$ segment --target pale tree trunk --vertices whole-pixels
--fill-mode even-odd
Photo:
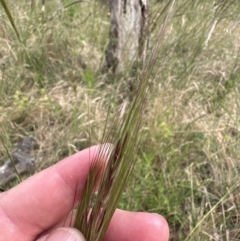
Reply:
[[[146,52],[146,42],[145,38],[148,21],[148,0],[110,0],[111,27],[110,32],[110,41],[106,53],[106,57],[105,68],[112,71],[114,73],[120,73],[129,68],[137,61],[144,61]]]

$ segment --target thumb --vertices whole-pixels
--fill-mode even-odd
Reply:
[[[78,229],[63,227],[65,228],[59,228],[53,231],[49,235],[46,240],[47,241],[86,241],[84,237],[81,232],[77,230]]]

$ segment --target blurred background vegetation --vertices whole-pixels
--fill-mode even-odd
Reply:
[[[144,121],[143,134],[144,144],[139,149],[139,159],[129,186],[124,193],[119,207],[131,210],[155,212],[165,216],[170,226],[173,240],[184,240],[201,241],[240,240],[239,216],[240,206],[239,182],[240,170],[239,158],[240,154],[240,126],[240,82],[239,42],[240,30],[240,5],[238,1],[180,0],[175,4],[172,18],[168,25],[164,39],[155,68],[157,75]],[[10,0],[7,5],[12,14],[23,43],[20,43],[4,11],[0,9],[0,132],[1,139],[0,150],[0,159],[3,163],[8,157],[5,147],[11,152],[24,136],[33,135],[38,141],[39,147],[35,154],[39,171],[73,153],[100,142],[108,112],[109,103],[113,110],[127,95],[129,77],[127,73],[122,76],[114,77],[101,71],[105,58],[105,52],[108,42],[109,26],[109,13],[108,2],[103,0],[84,1],[68,6],[72,1],[47,1],[43,10],[42,1],[15,1]],[[152,1],[150,3],[150,16],[148,40],[150,53],[162,22],[162,13],[169,1]],[[3,188],[7,189],[17,183],[13,182]],[[135,80],[131,72],[131,81]]]

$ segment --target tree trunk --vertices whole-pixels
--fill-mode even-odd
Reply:
[[[146,34],[146,30],[148,22],[148,0],[111,0],[110,3],[111,20],[110,39],[107,49],[106,53],[106,57],[105,68],[112,71],[114,73],[120,73],[129,68],[135,63],[140,60],[144,62],[146,51],[146,43],[145,38]]]

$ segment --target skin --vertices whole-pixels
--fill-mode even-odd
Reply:
[[[0,241],[12,240],[31,241],[36,240],[41,241],[46,240],[53,230],[59,227],[67,225],[72,217],[68,215],[77,201],[81,196],[88,173],[89,169],[89,155],[91,161],[100,146],[93,146],[65,159],[54,165],[34,175],[8,191],[0,194]],[[128,241],[132,240],[145,241],[167,241],[169,237],[169,230],[167,222],[162,216],[155,214],[136,212],[129,212],[121,210],[116,210],[105,236],[104,241]]]

